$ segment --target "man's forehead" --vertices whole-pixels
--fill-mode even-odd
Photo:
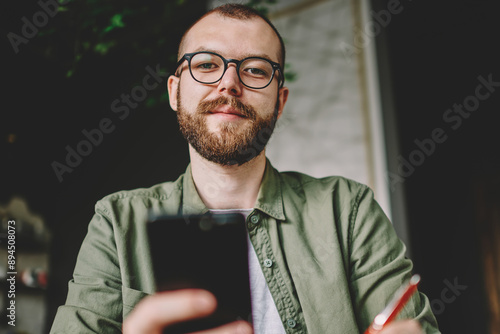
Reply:
[[[208,51],[214,51],[228,54],[222,56],[249,55],[269,55],[270,60],[278,61],[280,50],[280,41],[273,29],[262,19],[258,17],[246,19],[239,19],[223,16],[217,13],[213,13],[203,18],[190,28],[181,45],[180,54],[199,51],[203,48]]]

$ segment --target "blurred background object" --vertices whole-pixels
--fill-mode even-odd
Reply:
[[[16,196],[11,199],[6,206],[0,206],[0,275],[1,307],[0,316],[3,320],[0,326],[1,332],[16,333],[41,333],[46,322],[48,297],[46,290],[48,277],[49,263],[49,246],[51,238],[42,216],[31,211],[28,203],[22,198]],[[6,317],[10,314],[11,301],[15,302],[15,318]],[[15,327],[7,324],[14,319]]]

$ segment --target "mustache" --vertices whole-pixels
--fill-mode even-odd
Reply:
[[[235,109],[242,115],[247,118],[251,120],[256,120],[256,111],[252,106],[245,104],[236,98],[232,97],[221,96],[211,100],[205,100],[199,103],[197,110],[199,114],[208,114],[212,110],[216,108],[221,105],[228,105]]]

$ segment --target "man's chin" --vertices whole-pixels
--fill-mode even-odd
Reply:
[[[247,129],[241,126],[235,126],[232,124],[221,124],[214,127],[207,127],[207,131],[206,135],[216,138],[223,143],[234,143],[236,142],[241,143],[245,142],[246,133]]]
[[[216,133],[225,132],[231,131],[231,132],[236,134],[243,133],[245,128],[246,129],[251,125],[247,121],[247,119],[236,116],[239,119],[224,119],[220,118],[215,120],[215,119],[211,120],[209,118],[206,123],[206,127],[209,133],[216,134]]]

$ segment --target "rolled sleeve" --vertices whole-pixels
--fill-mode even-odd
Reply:
[[[88,232],[81,246],[74,272],[73,279],[69,282],[67,299],[65,305],[59,307],[50,333],[121,333],[121,326],[123,319],[122,287],[118,260],[112,225],[102,212],[97,211],[89,225]]]
[[[395,230],[383,211],[373,197],[373,193],[369,188],[365,187],[358,192],[351,215],[349,225],[349,240],[351,259],[351,292],[359,329],[366,329],[374,318],[386,305],[399,287],[406,283],[411,278],[413,265],[411,261],[405,257],[406,248],[397,236]],[[431,310],[429,301],[426,296],[416,292],[399,315],[399,318],[412,318],[420,321],[426,333],[439,333],[436,320]]]

